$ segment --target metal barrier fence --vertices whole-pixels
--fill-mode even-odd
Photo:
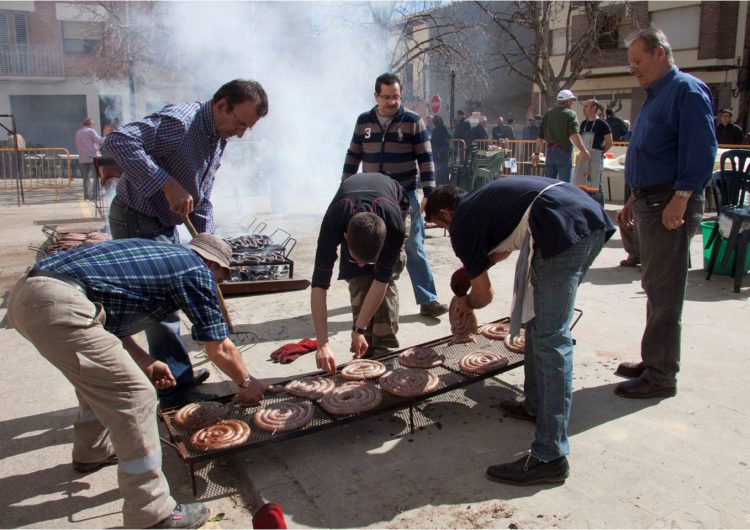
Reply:
[[[70,187],[77,167],[77,155],[71,155],[66,148],[25,148],[16,150],[12,148],[0,148],[0,191],[16,190],[17,180],[20,176],[24,190],[39,189],[54,189],[58,199],[58,189]]]

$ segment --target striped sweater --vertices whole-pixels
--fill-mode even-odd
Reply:
[[[377,172],[386,174],[401,184],[406,191],[416,190],[417,173],[419,172],[422,188],[427,193],[435,187],[435,175],[430,140],[423,121],[419,115],[401,106],[384,133],[376,113],[376,107],[358,117],[349,149],[344,164],[342,180],[356,173],[361,162],[363,172]]]

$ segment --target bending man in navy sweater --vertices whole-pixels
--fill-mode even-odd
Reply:
[[[399,346],[397,338],[399,312],[398,291],[395,282],[404,266],[402,251],[405,235],[405,218],[409,208],[409,202],[402,187],[386,175],[375,173],[360,173],[342,182],[322,221],[316,254],[311,296],[311,309],[319,349],[316,354],[317,367],[335,374],[335,359],[328,343],[326,297],[337,255],[337,248],[341,246],[340,278],[346,280],[349,285],[353,315],[353,324],[351,336],[352,351],[357,358],[384,353]]]
[[[501,407],[514,417],[535,422],[535,437],[529,454],[514,462],[490,466],[486,473],[491,480],[519,485],[563,482],[569,474],[567,429],[572,399],[572,364],[573,344],[570,329],[577,288],[605,242],[615,231],[603,208],[582,190],[571,184],[548,178],[519,176],[495,181],[464,195],[454,186],[442,186],[428,197],[425,211],[428,220],[448,229],[455,254],[462,262],[470,280],[470,292],[457,300],[458,311],[469,312],[487,305],[493,300],[493,293],[487,269],[519,249],[520,254],[517,262],[513,306],[511,313],[511,335],[518,336],[521,324],[526,323],[524,401],[502,402]]]

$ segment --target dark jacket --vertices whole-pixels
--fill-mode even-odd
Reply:
[[[726,145],[741,144],[744,137],[743,131],[737,124],[729,122],[726,126],[719,122],[716,127],[716,131],[715,131],[718,144]]]
[[[450,133],[447,127],[444,125],[442,126],[435,126],[433,130],[431,141],[433,155],[435,164],[443,164],[447,163],[450,157],[450,146],[451,138]]]

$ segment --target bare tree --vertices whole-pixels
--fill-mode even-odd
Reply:
[[[495,67],[509,70],[533,82],[540,90],[542,99],[549,106],[554,105],[556,93],[562,89],[569,89],[583,74],[592,55],[598,53],[600,39],[615,30],[607,19],[607,13],[601,9],[599,1],[580,1],[570,2],[546,1],[518,1],[510,3],[475,2],[488,18],[489,26],[497,29],[495,38],[499,41],[496,57],[500,64]],[[553,64],[551,21],[565,18],[564,49],[558,50],[562,55],[562,64],[556,69]],[[523,46],[523,36],[531,38],[532,46]]]
[[[393,23],[389,29],[398,42],[391,50],[390,62],[392,70],[398,72],[416,61],[422,61],[428,56],[433,60],[448,64],[459,62],[471,63],[476,61],[467,45],[467,33],[475,29],[474,24],[456,19],[452,3],[447,7],[437,2],[424,2],[420,10],[414,10],[415,3],[405,3],[395,4]]]
[[[422,75],[430,62],[434,65],[445,65],[449,72],[453,65],[459,64],[478,78],[486,79],[486,71],[469,44],[467,37],[469,33],[476,30],[475,24],[455,16],[454,4],[436,1],[406,2],[389,2],[371,1],[356,5],[368,14],[364,27],[369,25],[375,37],[372,41],[380,44],[383,60],[390,72],[403,75],[409,68],[413,68],[415,75]]]
[[[179,71],[179,57],[175,52],[175,47],[169,45],[170,32],[164,24],[163,7],[161,3],[152,1],[134,2],[106,1],[101,0],[90,2],[74,2],[82,14],[81,19],[89,21],[98,39],[97,47],[87,60],[87,67],[93,78],[99,81],[119,81],[127,79],[130,96],[130,119],[135,118],[136,89],[152,74],[157,71],[160,78],[168,77],[172,73]]]

